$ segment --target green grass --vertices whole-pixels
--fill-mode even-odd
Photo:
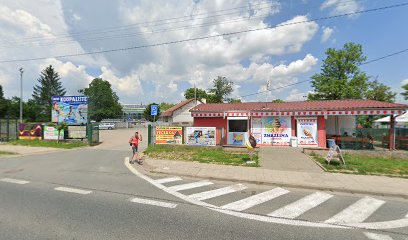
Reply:
[[[17,153],[5,151],[0,151],[0,156],[9,155],[13,155],[17,154]]]
[[[58,141],[52,141],[34,140],[18,140],[14,141],[11,141],[10,144],[14,145],[18,145],[34,147],[45,147],[60,148],[69,149],[87,146],[87,144],[83,142],[78,141],[66,142],[62,141],[58,143],[56,142]]]
[[[329,172],[335,172],[356,174],[373,175],[381,175],[394,176],[408,178],[408,160],[400,159],[393,159],[380,157],[362,156],[358,156],[349,154],[345,154],[344,157],[346,164],[344,165],[337,161],[333,161],[328,165],[324,157],[317,155],[312,155],[312,157],[325,167]]]
[[[144,152],[148,156],[153,159],[176,160],[189,161],[193,161],[203,163],[211,163],[227,165],[242,166],[259,167],[259,161],[257,153],[254,153],[253,160],[256,162],[254,163],[247,164],[246,161],[250,161],[248,153],[237,153],[225,151],[223,149],[214,147],[196,147],[190,146],[168,145],[157,145],[153,146],[149,146]]]

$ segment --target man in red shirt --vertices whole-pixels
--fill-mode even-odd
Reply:
[[[129,143],[131,147],[132,145],[132,153],[133,153],[131,158],[129,162],[129,163],[133,164],[134,162],[134,157],[136,156],[137,159],[139,164],[141,164],[141,159],[138,158],[138,145],[139,141],[142,141],[142,135],[137,132],[135,132],[135,135],[130,138]]]

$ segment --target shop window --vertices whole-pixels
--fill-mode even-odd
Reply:
[[[248,130],[248,125],[247,121],[249,120],[229,120],[229,132],[247,132]]]

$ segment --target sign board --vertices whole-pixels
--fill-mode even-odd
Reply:
[[[42,128],[40,123],[30,124],[26,124],[22,123],[24,124],[19,124],[19,128],[18,137],[19,139],[34,140],[41,140],[42,136]]]
[[[318,144],[317,123],[317,118],[298,118],[297,121],[297,129],[298,141],[299,145],[301,145],[306,146],[304,145],[313,146],[317,146]]]
[[[215,146],[216,144],[216,128],[214,127],[187,127],[186,130],[186,139],[185,143],[188,145],[209,146]]]
[[[251,131],[257,142],[257,144],[262,145],[287,146],[290,144],[291,132],[291,117],[287,116],[273,116],[269,117],[253,117],[251,123]]]
[[[58,132],[57,128],[49,126],[44,126],[44,140],[58,140]],[[61,130],[60,135],[59,141],[64,139],[64,130]]]
[[[342,163],[345,164],[345,161],[342,154],[341,150],[338,145],[337,146],[336,144],[332,146],[329,151],[327,156],[326,157],[326,161],[327,161],[329,165],[331,161],[334,157],[336,156],[334,155],[338,155],[339,158]]]
[[[86,126],[68,126],[68,138],[75,139],[85,139],[86,137]]]
[[[157,126],[156,129],[156,144],[182,144],[182,127],[173,127],[161,126]]]
[[[158,110],[158,105],[151,105],[151,116],[157,116]]]
[[[52,99],[52,118],[51,122],[58,123],[64,122],[69,125],[79,125],[87,123],[88,105],[88,97],[84,96],[53,96]]]

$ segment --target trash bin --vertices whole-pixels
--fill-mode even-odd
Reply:
[[[290,141],[290,145],[293,147],[298,147],[298,141],[297,137],[291,137]]]
[[[327,144],[327,148],[331,148],[332,146],[336,144],[335,139],[328,139],[326,140]]]

